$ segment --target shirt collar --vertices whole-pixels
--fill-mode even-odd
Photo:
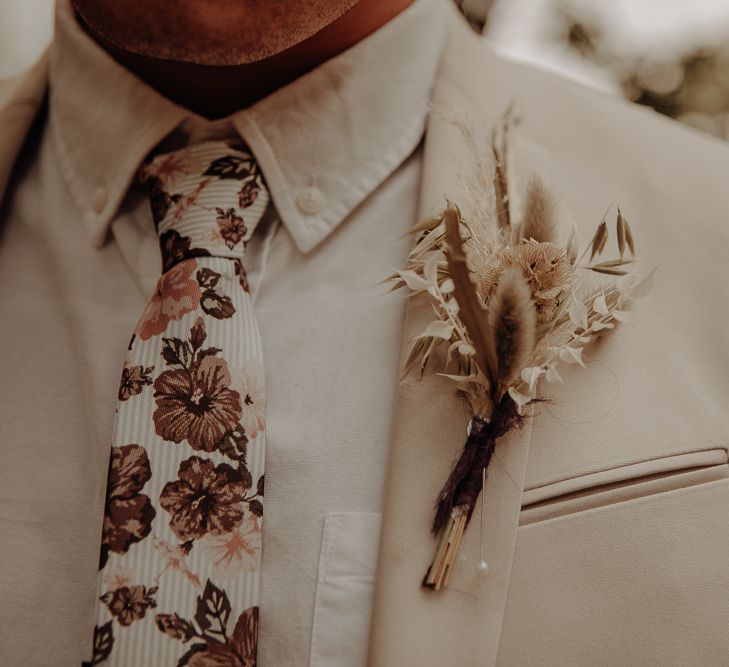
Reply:
[[[109,227],[143,158],[166,136],[179,127],[199,138],[231,124],[250,146],[260,165],[279,215],[300,250],[305,253],[324,239],[413,152],[423,136],[431,92],[445,42],[448,20],[446,0],[420,0],[361,42],[257,103],[223,121],[211,123],[169,101],[117,63],[80,28],[67,0],[58,2],[55,37],[50,63],[51,123],[63,173],[93,243],[103,245]]]

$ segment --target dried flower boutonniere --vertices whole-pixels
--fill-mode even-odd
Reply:
[[[448,584],[460,542],[481,493],[489,463],[500,438],[523,423],[526,405],[542,399],[540,388],[543,380],[549,383],[562,382],[558,369],[560,364],[583,364],[583,348],[625,320],[634,300],[648,293],[653,274],[642,278],[631,270],[635,261],[635,246],[631,228],[618,207],[616,214],[617,257],[602,259],[610,236],[606,212],[584,254],[579,257],[575,233],[561,245],[553,198],[539,179],[532,179],[523,193],[520,219],[515,221],[506,168],[507,140],[510,124],[508,115],[491,142],[492,164],[477,160],[478,182],[489,185],[468,192],[468,210],[449,204],[442,214],[418,225],[413,232],[419,236],[405,269],[389,277],[394,289],[404,287],[415,293],[428,293],[433,309],[434,319],[416,339],[402,373],[409,373],[418,366],[423,374],[435,350],[443,347],[445,364],[441,374],[454,381],[469,405],[472,416],[465,445],[437,499],[432,531],[438,538],[434,560],[422,584],[438,591]]]

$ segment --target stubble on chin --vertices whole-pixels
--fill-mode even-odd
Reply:
[[[74,8],[89,31],[118,48],[142,56],[212,66],[227,66],[242,65],[266,59],[299,44],[335,21],[357,4],[360,0],[289,0],[273,2],[269,0],[237,0],[233,2],[201,2],[197,0],[179,0],[172,5],[166,0],[126,0],[122,4],[116,0],[71,0]]]

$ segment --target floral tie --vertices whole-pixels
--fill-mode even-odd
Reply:
[[[261,344],[242,260],[246,243],[270,201],[256,162],[244,144],[217,142],[198,143],[176,152],[159,155],[141,168],[140,176],[148,188],[162,253],[163,274],[132,338],[122,373],[111,450],[101,548],[96,623],[91,660],[83,665],[104,664],[139,667],[191,666],[252,667],[256,664],[264,477],[265,396]]]

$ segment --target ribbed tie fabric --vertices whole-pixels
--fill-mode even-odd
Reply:
[[[158,155],[139,171],[149,190],[154,221],[159,235],[163,269],[155,291],[134,332],[122,372],[111,450],[101,548],[96,622],[91,660],[84,665],[108,664],[129,667],[253,667],[256,663],[263,503],[265,406],[262,349],[243,263],[245,247],[270,200],[254,157],[241,142],[199,142],[179,151]]]

